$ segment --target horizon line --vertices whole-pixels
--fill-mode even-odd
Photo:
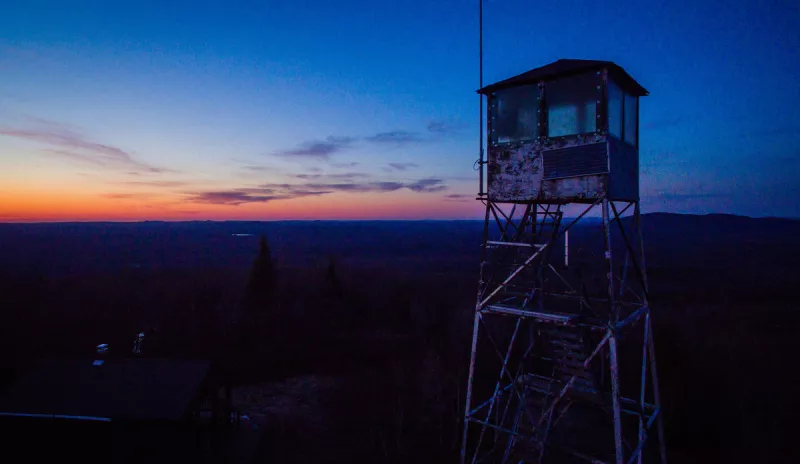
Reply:
[[[155,223],[261,223],[284,222],[484,222],[483,218],[389,218],[333,219],[329,218],[323,219],[173,219],[109,220],[77,220],[7,221],[0,221],[0,225],[79,224],[132,224]],[[668,212],[651,212],[642,214],[642,216],[663,215],[686,216],[722,216],[752,219],[769,219],[800,220],[798,217],[771,216],[752,216],[730,213],[690,213]],[[597,217],[589,216],[581,220],[597,220]],[[564,218],[575,219],[568,216]]]

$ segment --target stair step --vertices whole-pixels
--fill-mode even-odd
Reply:
[[[584,389],[588,389],[589,388],[594,389],[594,384],[591,380],[584,378],[580,377],[576,377],[575,381],[573,383],[573,387],[580,387]],[[569,382],[569,381],[573,374],[568,374],[566,375],[560,375],[559,378],[562,386]]]
[[[557,347],[552,347],[551,352],[557,357],[567,357],[576,359],[582,361],[586,359],[586,353],[582,350],[563,348],[565,347],[555,346]]]
[[[549,344],[554,347],[557,347],[579,351],[579,352],[584,350],[584,345],[582,344],[571,342],[573,343],[563,340],[553,340],[551,339]]]
[[[597,389],[592,386],[588,385],[574,383],[572,387],[572,392],[576,391],[582,393],[595,394],[597,393]]]
[[[556,359],[558,360],[554,360],[557,365],[560,366],[560,369],[568,369],[578,371],[583,371],[587,369],[583,367],[583,363],[575,360],[570,360],[566,359],[560,360]]]
[[[565,330],[557,330],[550,329],[546,330],[542,330],[541,333],[546,335],[552,338],[560,338],[577,341],[581,341],[581,334],[567,331]]]
[[[583,369],[582,366],[578,367],[562,365],[558,369],[559,377],[561,380],[568,381],[571,376],[575,375],[579,377],[579,378],[583,378],[589,375],[586,369]],[[566,379],[563,379],[559,376],[566,376]]]
[[[559,364],[561,370],[567,370],[567,369],[578,372],[583,372],[586,368],[583,367],[583,363],[578,361],[570,360],[557,360],[558,366]]]
[[[507,314],[531,318],[543,322],[549,322],[559,324],[566,324],[572,319],[572,315],[550,313],[527,310],[501,304],[494,305],[485,306],[484,310],[490,312]]]
[[[540,244],[536,244],[521,242],[494,241],[486,241],[487,245],[501,246],[518,247],[537,248],[541,248],[545,245]]]

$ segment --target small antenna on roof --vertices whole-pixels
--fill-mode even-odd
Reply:
[[[487,163],[485,159],[484,146],[484,95],[479,93],[479,158],[477,162],[479,174],[479,190],[478,195],[482,197],[484,194],[484,170]],[[483,63],[483,4],[484,0],[478,0],[479,14],[479,89],[483,89],[483,72],[484,68]]]

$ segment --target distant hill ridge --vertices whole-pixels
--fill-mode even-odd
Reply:
[[[166,220],[118,221],[73,221],[39,222],[0,222],[0,227],[28,225],[37,226],[79,225],[169,225],[197,225],[220,224],[235,225],[262,224],[338,224],[345,225],[357,223],[368,224],[403,223],[414,223],[418,224],[443,222],[448,223],[467,223],[482,222],[484,219],[477,218],[475,219],[378,219],[356,220],[325,219],[319,220],[312,219],[288,220],[184,220],[174,221]],[[682,213],[654,212],[652,213],[643,213],[641,217],[654,219],[671,218],[679,218],[713,220],[732,220],[800,222],[800,218],[790,218],[770,216],[755,217],[724,213],[714,213],[700,214]],[[590,221],[598,221],[599,217],[589,216],[583,219]],[[565,216],[565,219],[572,219],[575,217]]]
[[[328,256],[333,256],[344,265],[388,267],[409,270],[434,265],[443,270],[461,267],[477,270],[483,222],[475,220],[447,221],[236,221],[54,223],[0,224],[0,272],[54,275],[116,272],[125,269],[178,269],[205,268],[248,269],[257,248],[258,236],[266,234],[276,261],[280,266],[326,266]],[[800,231],[800,220],[780,218],[755,218],[724,214],[692,215],[665,213],[650,213],[642,216],[642,226],[648,253],[648,265],[672,264],[682,260],[705,266],[723,266],[743,260],[759,265],[789,265]],[[597,224],[597,218],[586,218],[584,225]],[[580,240],[580,226],[576,231],[575,240]]]

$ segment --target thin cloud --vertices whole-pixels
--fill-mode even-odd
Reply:
[[[101,195],[102,197],[110,199],[140,199],[145,198],[148,196],[136,193],[109,193]]]
[[[427,179],[422,179],[410,184],[406,185],[406,187],[415,192],[424,193],[437,192],[445,190],[447,187],[443,183],[442,179],[431,178]]]
[[[392,169],[398,171],[405,171],[411,168],[415,168],[419,166],[415,163],[409,162],[391,162],[393,163],[388,163],[388,166]]]
[[[139,172],[156,173],[171,172],[169,170],[151,165],[137,160],[128,152],[118,147],[92,141],[73,131],[54,123],[49,123],[38,129],[23,129],[4,127],[0,127],[0,136],[16,138],[44,144],[54,147],[44,150],[47,154],[59,156],[108,168],[122,168]]]
[[[365,173],[353,172],[349,172],[347,173],[317,174],[306,174],[308,173],[296,174],[294,177],[298,179],[305,180],[327,179],[334,180],[351,180],[361,178],[367,178],[371,176]]]
[[[450,123],[443,121],[438,120],[434,120],[429,122],[426,127],[428,132],[439,134],[446,134],[458,132],[464,128],[464,125],[459,123]]]
[[[295,148],[274,152],[273,155],[285,157],[315,158],[329,161],[332,155],[351,149],[361,142],[374,145],[389,146],[395,146],[426,142],[431,140],[416,132],[401,130],[395,130],[362,137],[344,136],[329,136],[322,139],[309,140],[300,144]],[[358,163],[330,163],[335,167],[346,168],[353,167]]]
[[[190,203],[201,203],[221,205],[236,206],[247,203],[264,203],[279,200],[285,200],[307,196],[327,194],[331,192],[323,191],[316,191],[296,189],[290,192],[276,193],[276,189],[270,188],[242,188],[238,189],[196,192],[190,194],[186,201]]]
[[[445,201],[452,202],[468,202],[474,199],[474,195],[460,194],[448,194],[444,196]]]
[[[250,171],[260,172],[267,171],[271,171],[275,169],[273,168],[268,166],[252,165],[246,165],[241,167],[244,169]]]
[[[419,193],[429,193],[442,191],[447,188],[442,179],[434,178],[428,178],[410,182],[391,181],[353,182],[326,183],[314,182],[302,184],[263,184],[261,188],[284,195],[291,195],[301,193],[308,193],[318,195],[335,192],[358,193],[372,193],[389,192],[406,189]]]
[[[322,140],[315,140],[306,142],[295,148],[274,153],[279,156],[292,157],[307,157],[312,158],[327,159],[332,155],[348,148],[355,142],[355,138],[344,136],[330,136]]]
[[[152,181],[125,181],[120,183],[127,185],[145,186],[158,187],[163,187],[167,188],[172,187],[177,187],[187,185],[187,182],[181,181],[161,181],[156,180]]]
[[[297,191],[297,189],[310,189],[314,191],[339,192],[354,192],[358,193],[377,192],[383,192],[397,190],[403,187],[403,184],[394,182],[381,182],[365,183],[344,182],[340,183],[312,183],[294,186],[290,186],[289,192]]]
[[[399,130],[397,131],[385,132],[376,134],[365,138],[364,140],[371,143],[380,144],[387,144],[400,145],[425,141],[418,133]]]
[[[320,183],[310,184],[306,184],[304,188],[309,188],[319,190],[325,190],[343,192],[368,193],[369,192],[387,192],[399,190],[405,187],[405,184],[400,182],[388,181],[383,181],[379,182],[359,183],[350,182],[344,183],[330,183],[324,184]]]
[[[237,206],[244,203],[262,202],[266,202],[281,198],[280,196],[270,195],[255,195],[235,190],[233,191],[215,191],[201,192],[194,195],[189,199],[190,202]]]
[[[336,179],[345,180],[350,179],[367,178],[371,176],[365,173],[355,172],[349,172],[347,173],[342,173],[326,174],[324,177],[331,179]]]
[[[75,133],[79,132],[79,128],[73,125],[66,123],[56,121],[31,115],[25,115],[24,119],[36,126],[43,127],[47,127],[54,131],[65,131]]]
[[[98,166],[104,166],[104,163],[90,156],[82,154],[67,150],[53,149],[43,149],[41,152],[47,155],[52,155],[88,163]],[[131,173],[137,175],[140,173]]]
[[[330,165],[335,168],[351,168],[356,166],[360,164],[357,162],[344,162],[342,163],[331,163]],[[321,172],[321,168],[314,168],[316,169],[320,170],[316,172]],[[313,168],[308,169],[310,170],[313,169]]]

